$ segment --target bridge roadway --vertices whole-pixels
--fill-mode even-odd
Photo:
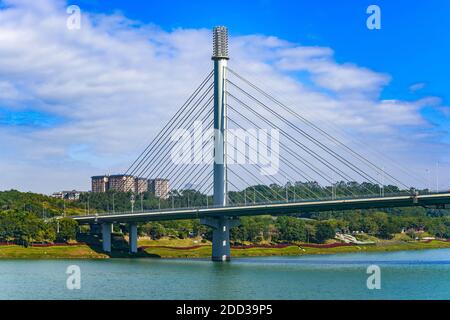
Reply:
[[[129,223],[129,233],[130,253],[136,253],[138,249],[137,222],[185,219],[201,219],[202,223],[213,227],[214,232],[219,233],[216,237],[220,239],[220,245],[229,246],[229,239],[221,238],[221,234],[226,232],[233,227],[239,224],[239,216],[299,214],[309,212],[318,212],[322,211],[383,208],[420,206],[424,207],[449,208],[450,202],[450,192],[422,195],[400,195],[383,197],[310,201],[277,203],[257,204],[242,206],[212,207],[156,210],[144,212],[104,213],[71,217],[80,224],[89,224],[93,233],[101,227],[103,251],[111,253],[111,235],[113,228],[113,223]],[[229,260],[229,255],[222,258]],[[214,249],[213,252],[213,260],[218,261],[214,259]]]
[[[233,217],[263,215],[282,215],[311,212],[355,210],[353,209],[366,209],[419,206],[444,208],[450,204],[450,192],[414,196],[412,195],[405,195],[381,197],[348,199],[326,200],[257,204],[251,204],[244,206],[212,207],[189,208],[175,209],[155,210],[144,212],[102,213],[80,216],[71,217],[80,224],[112,223],[139,222],[169,220],[192,219],[198,219],[212,217]]]

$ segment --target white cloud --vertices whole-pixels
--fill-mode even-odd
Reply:
[[[0,189],[15,188],[44,192],[71,188],[88,189],[90,175],[101,174],[113,170],[123,170],[177,109],[211,68],[211,39],[209,30],[179,29],[167,32],[154,25],[132,21],[118,14],[110,15],[91,14],[82,10],[82,30],[67,30],[66,25],[66,4],[62,1],[41,1],[7,0],[5,8],[0,10],[0,105],[13,109],[30,109],[60,117],[65,121],[50,128],[32,129],[3,126],[0,130],[2,180]],[[354,132],[386,151],[392,152],[411,165],[420,168],[439,154],[441,146],[435,135],[431,145],[429,135],[403,138],[406,129],[428,130],[432,126],[421,116],[420,109],[431,101],[382,101],[377,94],[389,83],[390,77],[350,63],[340,64],[335,62],[330,48],[300,46],[271,36],[251,35],[232,38],[230,46],[232,68],[262,84],[291,105],[298,106],[298,110],[319,123],[329,122]],[[418,146],[428,148],[426,154],[417,155]]]
[[[373,72],[373,71],[350,64],[336,64],[332,58],[333,52],[330,48],[308,47],[296,47],[280,51],[280,58],[277,65],[283,70],[298,71],[307,71],[311,74],[316,84],[320,86],[337,92],[346,91],[351,91],[356,90],[365,92],[370,91],[377,91],[383,86],[387,84],[390,80],[389,76]]]
[[[18,100],[21,98],[21,94],[17,88],[9,82],[5,81],[1,81],[0,84],[0,99],[5,102]]]
[[[426,84],[422,82],[418,83],[416,83],[411,85],[409,88],[409,89],[411,92],[415,92],[422,89],[426,86]]]

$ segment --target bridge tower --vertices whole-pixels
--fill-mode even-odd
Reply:
[[[227,185],[226,132],[227,128],[227,120],[226,87],[227,61],[229,60],[228,51],[228,31],[226,27],[218,26],[213,29],[213,52],[212,59],[214,63],[214,149],[213,188],[213,197],[215,206],[224,206],[228,205]],[[202,223],[213,228],[212,261],[230,261],[230,228],[239,224],[239,220],[233,219],[229,217],[213,217],[202,219]]]
[[[214,205],[219,206],[227,206],[227,201],[226,150],[227,109],[225,92],[228,55],[228,30],[224,27],[215,27],[213,31],[213,54],[212,59],[214,62],[214,192]]]

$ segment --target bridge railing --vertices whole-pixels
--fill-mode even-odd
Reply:
[[[261,206],[273,204],[298,203],[312,202],[333,201],[351,200],[360,199],[374,199],[404,196],[413,196],[414,194],[409,191],[401,191],[403,192],[390,193],[382,195],[378,194],[340,197],[329,197],[305,199],[290,199],[282,201],[274,201],[238,203],[231,204],[225,207],[242,207]],[[73,218],[89,216],[121,215],[125,215],[145,213],[163,213],[177,211],[189,211],[219,208],[223,208],[223,206],[215,205],[208,205],[206,206],[196,206],[165,208],[160,209],[140,210],[113,212],[97,212],[83,215],[71,216]],[[444,191],[440,192],[419,192],[415,195],[432,195],[448,193],[450,191]]]

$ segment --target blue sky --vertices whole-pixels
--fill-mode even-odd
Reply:
[[[354,1],[346,0],[337,2],[324,0],[310,1],[257,0],[253,1],[230,0],[225,3],[218,1],[127,1],[115,0],[103,1],[70,1],[88,10],[103,13],[121,12],[129,18],[158,25],[167,30],[179,28],[211,28],[216,25],[227,25],[232,35],[262,34],[274,36],[304,45],[325,46],[333,48],[337,62],[353,62],[379,72],[385,72],[392,75],[392,80],[389,86],[383,90],[382,97],[386,99],[396,98],[409,99],[430,95],[442,97],[446,104],[450,104],[450,82],[448,76],[450,72],[450,41],[447,36],[450,29],[450,2],[445,0],[417,1],[400,0],[392,1]],[[366,25],[366,8],[372,4],[380,5],[382,16],[382,30],[367,30]],[[408,87],[417,83],[425,83],[424,87],[417,92],[411,92]]]
[[[440,181],[450,181],[450,80],[450,38],[450,2],[445,0],[417,1],[348,1],[284,1],[276,0],[214,2],[202,0],[191,1],[43,0],[36,2],[25,0],[0,0],[0,139],[0,167],[5,174],[0,183],[0,189],[14,188],[44,192],[73,188],[89,189],[89,176],[123,170],[158,131],[159,126],[173,114],[211,66],[211,27],[218,25],[228,25],[233,47],[230,64],[245,74],[261,80],[282,96],[310,107],[322,117],[359,135],[382,152],[390,154],[412,171],[422,174],[439,161],[448,178]],[[81,9],[83,22],[81,30],[71,31],[66,28],[66,7],[76,3]],[[381,30],[370,30],[366,27],[367,7],[376,3],[381,9]],[[48,182],[44,187],[39,183],[43,178]],[[143,143],[136,137],[149,137]]]

